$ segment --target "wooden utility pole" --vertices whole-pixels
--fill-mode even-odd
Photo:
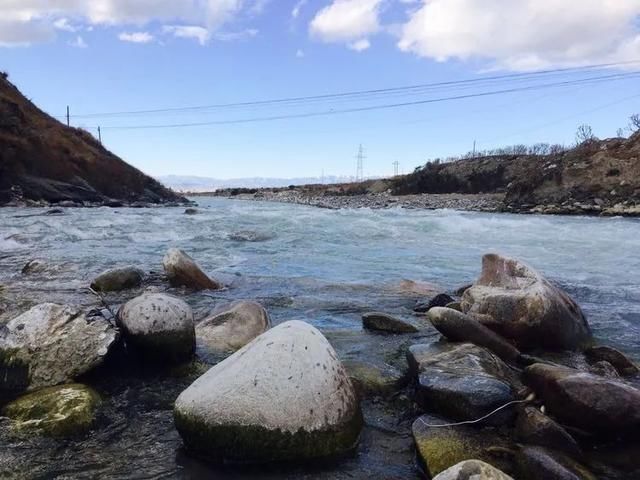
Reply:
[[[101,131],[101,129],[99,125],[97,128],[99,140],[100,144],[102,144]]]
[[[67,122],[67,126],[70,126],[70,111],[69,106],[67,106],[66,117]]]

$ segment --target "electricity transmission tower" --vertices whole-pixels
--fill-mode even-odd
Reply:
[[[357,163],[356,182],[360,182],[364,180],[363,169],[363,160],[366,158],[364,154],[364,150],[362,144],[360,144],[358,153],[356,157],[357,161]]]
[[[399,173],[399,163],[397,160],[392,164],[394,168],[394,177],[397,177]]]

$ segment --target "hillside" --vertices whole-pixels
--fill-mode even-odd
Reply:
[[[89,202],[93,204],[152,203],[181,202],[186,200],[128,164],[105,148],[89,133],[80,129],[68,127],[41,111],[0,73],[0,205],[13,201],[23,202],[36,201],[54,203],[69,201],[78,203]]]

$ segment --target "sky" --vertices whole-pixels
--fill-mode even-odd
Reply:
[[[640,30],[640,0],[298,0],[0,0],[0,66],[25,95],[48,113],[62,119],[69,104],[72,124],[100,134],[106,147],[150,175],[193,175],[220,178],[355,175],[358,146],[364,145],[364,176],[391,175],[396,160],[405,174],[428,159],[464,153],[472,149],[475,140],[478,150],[513,144],[542,142],[572,144],[578,124],[590,124],[598,137],[612,137],[640,107]],[[377,93],[330,96],[372,90]],[[605,69],[593,69],[593,65],[610,65]],[[301,97],[305,100],[270,102]],[[421,88],[393,90],[417,85]],[[471,80],[468,84],[450,83]]]

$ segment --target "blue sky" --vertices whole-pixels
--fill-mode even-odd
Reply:
[[[340,101],[307,103],[296,108],[267,106],[123,116],[81,117],[85,114],[219,104],[368,90],[607,63],[640,61],[640,0],[585,0],[577,3],[560,0],[306,0],[139,0],[7,0],[0,2],[0,66],[29,98],[50,114],[61,117],[70,104],[73,124],[91,129],[100,124],[105,145],[132,164],[153,175],[175,174],[232,178],[253,176],[282,177],[355,174],[357,146],[362,143],[366,149],[365,175],[391,175],[396,159],[406,173],[431,158],[470,151],[475,138],[480,149],[515,143],[572,143],[577,125],[588,122],[600,137],[614,136],[630,115],[640,111],[640,84],[637,77],[597,83],[382,110],[265,122],[161,129],[113,129],[119,126],[159,125],[241,119],[350,107],[357,104]],[[555,78],[566,80],[632,72],[639,64],[627,63],[619,69],[567,73]],[[445,89],[434,93],[402,97],[402,102],[456,94]],[[394,98],[379,97],[356,106],[396,102]],[[505,81],[486,90],[509,88],[517,83]],[[544,82],[534,78],[529,84]]]

